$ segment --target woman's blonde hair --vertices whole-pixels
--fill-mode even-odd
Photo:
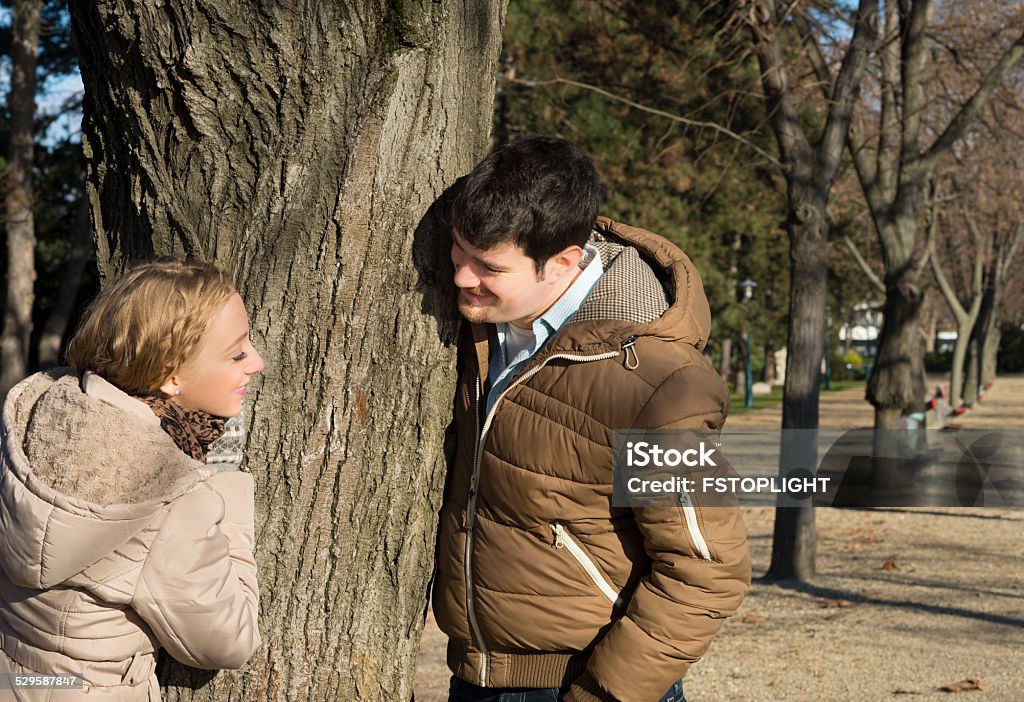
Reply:
[[[161,385],[194,354],[210,320],[228,300],[235,288],[228,275],[209,263],[164,258],[139,265],[105,287],[87,309],[67,351],[66,358],[69,365],[80,374],[89,371],[96,373],[122,390],[132,395],[157,395]]]

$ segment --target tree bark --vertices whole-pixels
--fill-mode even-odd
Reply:
[[[71,246],[64,264],[62,280],[57,295],[55,304],[43,328],[38,345],[38,364],[40,368],[47,368],[59,365],[62,345],[81,285],[86,266],[94,257],[88,202],[84,195],[79,199],[71,232]]]
[[[733,340],[730,336],[722,339],[721,346],[721,354],[719,372],[725,382],[728,383],[732,381],[733,374],[732,372]]]
[[[36,72],[42,0],[16,0],[12,5],[11,84],[9,96],[10,128],[8,159],[5,171],[6,191],[4,198],[7,254],[7,281],[0,346],[0,403],[13,385],[28,374],[29,343],[32,331],[32,314],[35,274],[34,252],[35,246],[33,168]]]
[[[787,367],[784,384],[780,475],[784,476],[792,469],[802,467],[814,472],[817,464],[816,443],[807,430],[816,430],[819,423],[819,401],[827,299],[827,222],[826,217],[827,189],[807,191],[791,186],[790,203],[791,216],[787,224],[790,243],[791,277]],[[796,507],[778,507],[774,524],[772,559],[766,578],[773,580],[792,579],[806,582],[814,575],[816,566],[816,529],[813,505]]]
[[[963,404],[972,405],[977,401],[980,388],[979,382],[980,368],[980,364],[979,339],[972,335],[969,341],[968,347],[963,399]]]
[[[774,384],[776,380],[776,371],[774,357],[774,346],[771,340],[767,339],[763,347],[764,363],[762,381],[770,385]]]
[[[867,387],[867,398],[876,408],[876,430],[897,430],[902,410],[911,406],[920,399],[919,395],[915,359],[919,349],[917,325],[922,295],[916,284],[908,280],[902,280],[888,286],[879,339],[878,352]]]
[[[456,4],[349,0],[326,3],[271,3],[212,0],[154,3],[143,0],[72,0],[73,23],[85,88],[83,139],[101,275],[108,278],[136,259],[154,254],[191,255],[216,262],[232,274],[250,311],[254,342],[266,359],[266,369],[251,394],[246,461],[257,483],[257,560],[260,567],[262,647],[243,671],[211,676],[163,665],[166,700],[409,700],[433,560],[444,467],[443,438],[451,413],[457,328],[443,192],[486,152],[505,0]]]
[[[993,321],[991,327],[985,330],[983,340],[981,347],[981,379],[983,388],[996,378],[997,372],[998,350],[1001,338],[1001,330],[998,324]]]

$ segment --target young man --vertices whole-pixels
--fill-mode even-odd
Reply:
[[[455,411],[456,457],[446,486],[433,605],[438,624],[449,637],[448,663],[453,673],[450,702],[501,702],[515,700],[658,702],[682,700],[681,676],[700,658],[725,618],[736,611],[749,584],[750,570],[745,531],[736,505],[708,508],[686,498],[671,506],[627,508],[612,501],[612,434],[614,430],[720,429],[727,413],[727,388],[701,354],[710,330],[710,312],[698,273],[683,252],[661,237],[596,216],[601,191],[592,163],[565,140],[535,136],[495,150],[468,175],[452,209],[452,250],[459,309],[465,319]]]

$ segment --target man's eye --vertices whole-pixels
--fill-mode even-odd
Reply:
[[[243,360],[247,357],[247,353],[243,351],[238,354],[237,355],[232,357],[232,360],[237,362]]]

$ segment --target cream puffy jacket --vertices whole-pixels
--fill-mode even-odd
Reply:
[[[253,556],[253,483],[249,473],[219,472],[183,454],[166,434],[149,408],[93,374],[80,379],[66,369],[33,375],[11,390],[3,406],[0,463],[0,677],[10,673],[76,675],[84,678],[85,690],[53,693],[52,699],[92,699],[154,702],[161,699],[154,669],[156,649],[163,647],[180,662],[202,668],[240,668],[259,645],[256,568]],[[0,698],[25,702],[51,699],[51,689],[17,689],[0,691]]]

